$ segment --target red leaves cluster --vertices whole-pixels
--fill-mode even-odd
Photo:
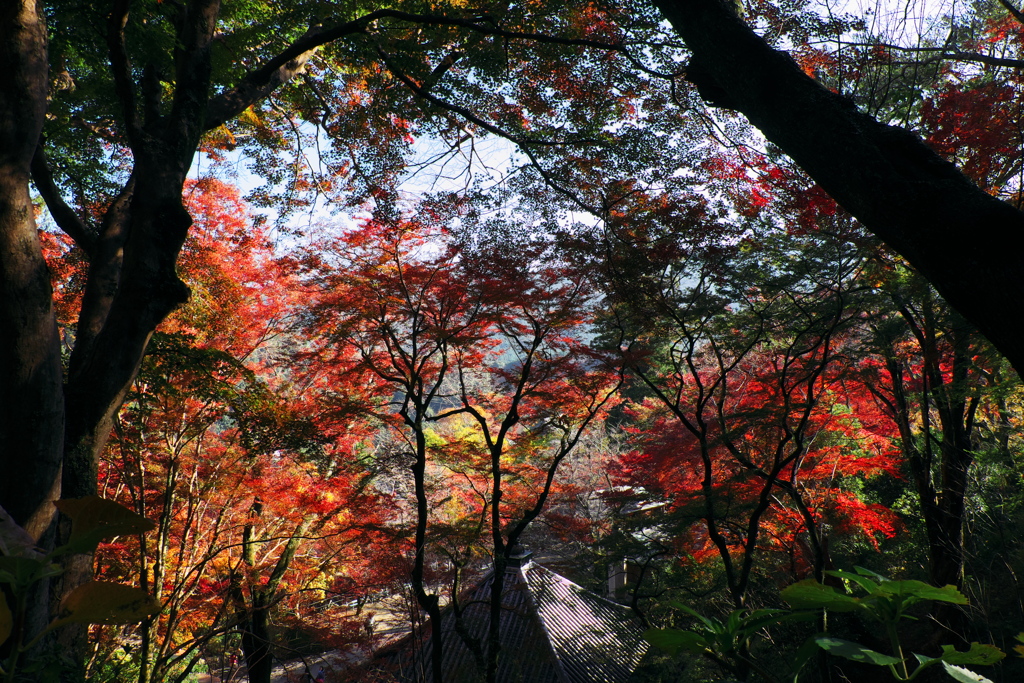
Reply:
[[[390,507],[363,485],[364,469],[352,455],[362,433],[358,425],[320,427],[303,392],[279,365],[291,345],[302,343],[293,332],[300,299],[293,278],[262,227],[251,224],[246,207],[232,186],[210,179],[190,184],[186,199],[196,223],[181,259],[182,276],[192,288],[192,298],[159,329],[100,469],[103,492],[159,523],[157,535],[143,547],[102,547],[99,561],[102,574],[150,586],[165,608],[153,628],[154,678],[215,633],[234,630],[250,611],[318,588],[321,594],[344,576],[373,575],[374,585],[351,585],[349,592],[356,597],[396,578],[375,557],[364,552],[386,525]],[[293,621],[301,627],[304,614],[317,615],[303,607]],[[369,573],[363,563],[377,568]]]
[[[586,278],[550,258],[543,246],[524,244],[515,249],[471,248],[458,242],[442,228],[410,219],[390,223],[367,221],[354,230],[320,243],[297,261],[309,291],[310,312],[306,330],[316,343],[300,356],[310,371],[310,385],[318,387],[323,412],[341,414],[354,407],[353,396],[359,396],[363,411],[388,426],[400,447],[425,459],[425,481],[430,498],[432,538],[454,553],[481,542],[485,518],[499,505],[505,523],[518,519],[558,486],[552,477],[554,468],[583,429],[610,405],[618,373],[587,344],[588,327],[595,315],[596,296]]]
[[[1007,82],[991,81],[966,90],[961,83],[947,83],[938,93],[925,100],[922,106],[922,121],[928,133],[927,140],[939,153],[956,163],[962,172],[982,187],[994,193],[1000,191],[1019,166],[1020,149],[1024,143],[1019,124],[1021,111],[1019,87]]]
[[[737,386],[724,415],[726,423],[709,416],[707,436],[702,438],[685,428],[662,404],[649,401],[632,409],[637,422],[629,431],[634,448],[621,458],[616,483],[647,491],[652,500],[667,500],[671,505],[662,512],[682,511],[695,527],[688,532],[679,529],[685,546],[683,554],[702,559],[717,556],[718,551],[704,531],[707,498],[719,500],[721,523],[744,525],[745,513],[765,488],[767,472],[771,472],[788,440],[785,416],[778,413],[784,403],[770,364],[741,369],[732,380]],[[900,525],[895,515],[883,506],[863,501],[847,484],[880,476],[899,477],[899,448],[893,444],[892,433],[878,434],[868,423],[878,415],[863,415],[848,407],[874,408],[870,400],[849,395],[850,382],[832,384],[825,400],[819,401],[801,437],[813,444],[804,455],[789,462],[776,474],[779,488],[767,513],[759,520],[763,535],[761,548],[769,553],[787,553],[799,546],[801,536],[807,532],[807,521],[794,506],[787,491],[797,490],[818,524],[828,523],[838,537],[862,536],[871,542],[894,536]],[[732,551],[743,552],[744,535],[729,536]],[[706,451],[711,469],[706,469],[701,454]],[[738,376],[742,371],[751,375],[742,379]]]

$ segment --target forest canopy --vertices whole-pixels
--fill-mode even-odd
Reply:
[[[910,652],[929,652],[931,672],[988,658],[940,659],[941,647],[993,642],[1007,652],[1024,619],[1016,595],[998,594],[1018,573],[1021,316],[1022,312],[1020,82],[1024,13],[1008,1],[853,8],[820,2],[681,0],[496,4],[115,0],[111,2],[8,2],[0,12],[0,436],[6,562],[40,552],[53,571],[1,574],[11,635],[0,646],[6,676],[29,660],[65,679],[182,680],[240,651],[249,680],[265,682],[286,650],[379,646],[363,607],[405,594],[408,604],[387,609],[435,629],[469,582],[491,566],[501,573],[522,542],[558,555],[580,584],[599,588],[614,563],[630,564],[629,591],[616,595],[649,627],[685,626],[678,600],[713,618],[786,606],[778,589],[801,579],[826,583],[858,564],[855,585],[889,586],[884,577],[950,587],[906,638],[907,656],[888,643],[893,675],[909,677]],[[788,675],[764,647],[763,622],[739,643],[688,647],[697,676],[765,680]],[[125,626],[79,616],[84,594],[133,584],[153,609]],[[85,543],[73,500],[112,499],[137,515]],[[472,645],[482,680],[496,680],[501,594],[495,581],[487,636]],[[862,641],[855,620],[835,625],[840,636]],[[648,675],[663,676],[681,661],[666,656]],[[440,637],[433,638],[434,677],[441,676]],[[817,659],[817,677],[842,663]],[[1015,662],[993,676],[1013,680]]]

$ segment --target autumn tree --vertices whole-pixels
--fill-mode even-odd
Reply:
[[[1024,221],[1019,211],[985,192],[909,131],[876,120],[804,72],[790,56],[762,39],[727,3],[716,0],[667,0],[656,3],[692,53],[686,76],[711,105],[739,111],[771,141],[800,165],[828,194],[931,281],[946,300],[977,327],[1019,368],[1021,364],[1020,339],[1007,307],[1020,300],[1021,261],[1002,247],[1018,240]]]
[[[263,228],[253,226],[236,191],[218,181],[206,180],[190,184],[188,202],[198,227],[183,249],[182,272],[194,292],[189,303],[160,326],[126,403],[115,423],[114,435],[101,463],[101,491],[158,523],[153,542],[128,540],[102,548],[98,560],[101,575],[136,580],[160,601],[164,612],[139,627],[103,631],[90,675],[107,678],[131,670],[138,681],[184,680],[198,663],[219,651],[241,651],[251,681],[269,681],[282,607],[296,616],[288,625],[301,628],[304,619],[331,607],[315,608],[307,594],[317,593],[320,601],[345,583],[346,602],[369,590],[365,585],[368,540],[381,526],[381,507],[364,490],[365,470],[351,452],[360,439],[358,424],[317,424],[280,364],[295,339],[293,291]],[[362,621],[341,612],[334,643],[361,639]],[[121,646],[135,637],[139,643],[129,656],[119,655]],[[386,584],[386,562],[380,562],[375,580]]]
[[[375,416],[400,440],[404,465],[411,471],[413,522],[411,582],[416,599],[432,624],[432,666],[434,681],[443,680],[440,600],[429,575],[432,556],[441,555],[461,570],[483,548],[497,578],[503,576],[508,559],[525,530],[541,513],[557,485],[557,469],[613,399],[618,375],[585,343],[596,295],[588,281],[552,259],[545,246],[525,243],[513,254],[459,244],[443,229],[408,218],[394,224],[371,221],[310,253],[302,264],[315,294],[308,322],[321,338],[313,357],[329,357],[337,366],[337,387],[373,385]],[[487,680],[494,680],[498,658],[502,581],[493,580],[488,635],[481,642],[461,631]],[[452,609],[459,615],[460,570],[450,577]],[[333,399],[343,409],[351,396],[341,388]]]
[[[152,5],[22,2],[6,5],[0,18],[5,79],[0,86],[4,118],[2,268],[3,275],[0,443],[11,467],[0,502],[38,538],[50,527],[53,499],[96,493],[99,459],[155,328],[190,295],[176,268],[193,220],[182,199],[187,174],[201,143],[209,150],[239,149],[252,153],[269,183],[264,199],[284,191],[285,209],[328,191],[362,188],[357,204],[370,195],[382,200],[402,170],[402,150],[410,142],[408,121],[397,104],[423,100],[409,111],[419,116],[433,105],[423,98],[470,51],[479,47],[490,56],[478,64],[487,73],[502,72],[502,40],[522,37],[515,21],[509,29],[462,7],[413,6],[362,12],[362,8],[299,2],[272,5],[222,4],[214,0]],[[65,380],[49,282],[29,190],[30,178],[54,221],[86,254],[88,270]],[[295,124],[303,118],[335,141],[323,174],[305,163],[306,130]],[[89,574],[89,557],[79,557],[63,575],[69,588]],[[506,101],[486,84],[491,76],[463,81],[493,103]],[[269,98],[300,77],[306,88],[290,91],[287,111]],[[461,139],[449,116],[438,126]],[[577,38],[558,39],[537,45],[573,45]],[[426,66],[434,79],[430,85],[415,72]],[[280,163],[279,153],[292,149],[292,160]],[[504,116],[518,122],[514,106]],[[323,62],[309,63],[319,49]],[[371,144],[353,146],[355,138]]]
[[[270,182],[258,195],[268,203],[281,194],[295,206],[354,185],[382,203],[403,170],[403,150],[413,133],[437,136],[456,157],[485,133],[505,136],[522,150],[535,174],[512,189],[535,192],[538,180],[599,217],[622,195],[603,193],[624,178],[677,184],[703,140],[684,124],[700,114],[678,115],[674,102],[694,100],[693,92],[680,94],[678,60],[692,55],[685,75],[708,101],[740,111],[845,207],[917,268],[1017,366],[1022,363],[1013,315],[1019,303],[1020,262],[1005,245],[1019,232],[1020,213],[982,191],[906,132],[883,125],[820,85],[751,30],[726,2],[695,0],[594,7],[586,3],[548,7],[501,5],[485,9],[413,5],[363,12],[361,7],[298,2],[257,5],[196,1],[138,6],[124,0],[103,8],[87,3],[9,3],[0,14],[3,202],[0,253],[4,285],[0,314],[0,446],[15,457],[0,503],[38,536],[49,526],[59,475],[65,497],[95,492],[99,456],[155,328],[188,294],[174,267],[192,221],[181,200],[185,179],[198,147],[250,151]],[[54,220],[89,258],[88,278],[64,387],[52,302],[28,187],[30,176]],[[313,169],[306,151],[325,139],[333,141],[324,166]],[[600,201],[588,201],[567,182],[583,171],[596,176],[584,184]],[[662,35],[659,10],[686,44]],[[660,166],[649,157],[651,139],[663,141]],[[780,10],[766,3],[766,20],[779,19]],[[301,79],[304,88],[282,88]],[[75,570],[87,574],[87,558]]]
[[[785,237],[772,234],[772,228],[708,249],[626,223],[619,235],[645,253],[614,260],[609,275],[613,305],[608,318],[608,336],[621,347],[625,363],[650,398],[634,410],[636,451],[622,459],[621,483],[649,493],[652,502],[667,500],[681,522],[676,552],[698,558],[718,557],[733,604],[744,607],[752,577],[776,556],[775,565],[818,576],[830,564],[829,535],[893,536],[896,522],[892,514],[843,488],[843,477],[870,477],[897,472],[896,450],[879,418],[850,409],[871,399],[866,389],[858,396],[846,379],[857,340],[860,257],[853,246],[824,236]]]

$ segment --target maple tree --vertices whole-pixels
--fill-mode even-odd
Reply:
[[[461,573],[482,551],[500,577],[523,532],[540,515],[557,485],[557,470],[588,428],[613,402],[619,374],[584,342],[596,301],[590,282],[552,260],[545,244],[521,244],[515,252],[462,245],[442,228],[409,218],[393,223],[369,221],[326,245],[320,243],[301,261],[313,298],[308,324],[319,338],[318,348],[302,357],[336,369],[324,399],[337,410],[351,410],[352,392],[337,387],[365,386],[374,416],[394,435],[402,464],[410,470],[413,517],[411,584],[419,607],[430,617],[434,681],[443,680],[440,599],[431,587],[443,579],[430,569],[438,554],[455,567],[449,598],[457,616]],[[463,633],[488,681],[496,675],[502,582],[493,581],[488,636],[482,643]]]
[[[809,76],[786,53],[776,50],[724,3],[717,0],[666,0],[657,3],[692,53],[687,77],[711,104],[739,111],[771,141],[801,166],[834,199],[933,283],[946,300],[979,328],[1015,365],[1020,366],[1019,336],[1006,313],[1010,300],[1019,300],[1020,260],[999,247],[1013,242],[1022,229],[1021,212],[985,192],[907,130],[885,124],[858,110],[849,100]]]
[[[861,381],[874,397],[883,415],[895,428],[909,478],[914,487],[924,525],[929,581],[935,585],[965,586],[964,568],[966,556],[965,531],[970,515],[968,499],[977,454],[994,447],[1014,429],[1009,423],[1006,400],[1018,384],[1006,375],[1004,363],[975,329],[939,299],[928,285],[898,262],[880,261],[869,275],[880,295],[868,324],[869,334],[865,339],[866,352],[873,354],[863,361]],[[937,620],[955,634],[967,632],[966,613],[951,606],[938,606]]]
[[[184,680],[198,663],[238,646],[251,681],[270,681],[276,614],[291,613],[294,627],[305,629],[304,616],[316,620],[331,611],[338,629],[330,643],[358,642],[362,637],[362,621],[343,611],[315,606],[307,594],[324,595],[344,585],[347,602],[388,580],[385,564],[366,552],[375,529],[382,527],[384,509],[362,490],[366,474],[351,453],[357,431],[339,434],[311,421],[302,401],[276,367],[288,343],[295,311],[287,276],[277,263],[265,230],[253,227],[235,190],[217,181],[204,180],[189,187],[189,207],[197,217],[197,230],[185,245],[182,270],[194,293],[189,303],[161,326],[116,425],[114,436],[102,462],[101,487],[107,497],[124,501],[141,515],[157,519],[157,534],[151,545],[127,540],[100,548],[99,574],[137,581],[161,603],[163,613],[139,627],[125,627],[99,638],[90,676],[115,676],[119,670],[134,670],[138,681]],[[136,637],[138,648],[120,651]],[[378,566],[372,577],[366,569],[370,561]]]
[[[6,5],[0,18],[3,70],[12,77],[3,81],[3,215],[3,278],[0,442],[5,453],[19,453],[1,490],[0,501],[35,537],[42,537],[54,518],[52,499],[96,493],[99,457],[157,325],[190,296],[175,268],[193,221],[182,199],[186,175],[200,146],[215,157],[233,148],[250,153],[269,184],[262,197],[284,193],[283,212],[330,189],[332,195],[355,186],[365,191],[356,201],[372,196],[382,200],[403,170],[402,153],[411,140],[404,107],[420,116],[430,102],[408,106],[431,86],[409,73],[427,66],[436,83],[463,57],[462,46],[486,53],[478,72],[501,73],[502,37],[517,39],[532,32],[533,25],[505,29],[460,6],[406,4],[405,10],[326,6],[319,2],[241,3],[196,0],[184,3],[18,3]],[[56,224],[80,247],[88,265],[65,382],[52,298],[29,191],[30,178]],[[327,173],[311,172],[303,146],[309,139],[290,112],[284,114],[270,96],[301,77],[306,88],[285,95],[291,110],[334,140],[334,158],[324,157]],[[62,574],[67,590],[88,577],[89,557],[76,557]],[[489,77],[463,82],[494,105],[505,98],[483,84]],[[571,38],[538,43],[551,47],[581,42]],[[517,107],[504,107],[509,120],[520,121]],[[457,133],[447,118],[437,128]],[[562,56],[557,48],[546,59]]]
[[[740,111],[838,201],[937,285],[939,291],[1019,367],[1019,260],[1006,245],[1020,232],[1020,213],[988,193],[1017,199],[1018,158],[1012,125],[992,126],[967,105],[967,91],[994,112],[993,121],[1015,122],[1016,75],[986,85],[990,71],[950,70],[922,109],[929,141],[947,156],[973,145],[985,154],[958,160],[973,183],[911,136],[858,111],[828,86],[832,56],[814,48],[806,33],[843,35],[850,24],[821,22],[803,5],[750,4],[744,20],[720,0],[687,0],[595,6],[585,3],[474,8],[412,5],[378,10],[301,2],[262,4],[199,0],[183,3],[9,3],[1,13],[0,147],[2,296],[0,300],[0,442],[11,474],[0,483],[0,504],[46,545],[58,487],[68,498],[96,491],[99,457],[156,327],[188,294],[176,268],[192,219],[182,200],[186,174],[198,148],[228,162],[232,152],[248,154],[269,183],[254,194],[263,202],[303,208],[352,189],[356,204],[370,197],[387,214],[414,136],[436,138],[452,160],[488,135],[502,135],[519,146],[533,172],[511,173],[506,192],[546,206],[546,219],[568,207],[591,209],[601,220],[635,192],[658,186],[693,194],[698,156],[707,149],[706,128],[717,126],[717,115],[697,111],[698,98]],[[82,250],[58,259],[83,259],[75,335],[60,337],[57,309],[76,298],[51,291],[37,225],[29,187],[30,177],[54,221]],[[1020,16],[978,12],[972,26],[937,54],[994,69],[1015,68]],[[749,26],[797,53],[798,65],[755,34]],[[87,557],[66,573],[69,587],[89,573]],[[308,146],[330,141],[321,165],[309,163]],[[681,60],[696,91],[680,89]],[[771,197],[762,191],[747,202],[752,212]],[[717,173],[709,167],[696,173],[701,181]],[[63,350],[69,359],[66,380],[60,363]],[[438,208],[464,199],[439,197]],[[561,200],[551,203],[539,180]],[[485,192],[466,175],[466,188]],[[659,26],[666,17],[678,36]]]
[[[881,416],[862,409],[870,394],[848,381],[850,346],[856,343],[858,273],[863,264],[855,248],[822,236],[803,237],[798,257],[791,237],[779,238],[768,231],[711,252],[683,252],[670,236],[655,239],[629,231],[628,222],[619,236],[646,253],[624,257],[610,272],[613,301],[608,333],[622,348],[624,362],[650,396],[633,408],[635,450],[621,460],[620,482],[654,501],[669,501],[659,512],[675,515],[683,527],[674,532],[676,553],[699,561],[712,556],[719,558],[734,605],[742,608],[759,552],[788,558],[792,571],[819,574],[831,564],[825,525],[841,536],[893,537],[898,524],[893,514],[844,487],[844,478],[869,478],[898,472],[898,453]]]

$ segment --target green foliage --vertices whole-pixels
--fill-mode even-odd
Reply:
[[[857,567],[855,572],[827,570],[826,574],[843,580],[848,588],[857,587],[866,594],[859,596],[841,593],[834,588],[809,579],[790,586],[782,591],[782,597],[793,607],[799,609],[822,609],[837,612],[855,612],[870,620],[880,623],[884,628],[892,649],[892,655],[883,654],[858,643],[822,634],[811,639],[817,646],[831,654],[856,662],[888,667],[895,680],[906,681],[913,680],[924,670],[940,662],[951,677],[961,681],[982,681],[987,680],[956,665],[989,665],[1000,661],[1005,655],[995,646],[973,642],[965,653],[958,651],[952,646],[944,644],[942,655],[933,658],[918,654],[913,655],[917,663],[912,670],[908,667],[908,658],[904,656],[897,629],[899,621],[912,617],[907,614],[908,608],[923,601],[937,601],[963,605],[968,603],[967,598],[954,586],[935,587],[917,580],[893,581],[863,567]]]
[[[54,561],[62,555],[93,552],[100,541],[126,534],[139,534],[154,528],[153,523],[116,503],[93,496],[57,501],[56,506],[72,520],[72,533],[68,543],[44,555],[37,550],[31,537],[0,509],[0,582],[6,589],[0,593],[0,644],[9,653],[0,664],[0,675],[9,683],[30,672],[37,677],[43,675],[50,662],[32,662],[26,666],[22,660],[24,655],[37,648],[42,638],[50,631],[72,623],[122,624],[141,621],[159,612],[160,605],[142,589],[113,583],[90,581],[73,589],[62,601],[57,617],[40,633],[30,633],[25,622],[29,600],[43,580],[60,575],[63,571]],[[13,606],[7,601],[13,597]]]
[[[673,654],[683,651],[708,658],[733,675],[740,675],[743,670],[751,667],[768,680],[777,680],[774,676],[759,666],[750,656],[751,642],[755,636],[769,627],[786,622],[813,621],[817,616],[808,612],[793,612],[781,609],[733,610],[725,620],[704,616],[683,604],[674,601],[671,605],[696,619],[696,624],[690,630],[670,629],[650,629],[644,633],[645,639],[652,644]],[[807,658],[806,649],[802,649],[792,661],[793,673],[799,670]]]

